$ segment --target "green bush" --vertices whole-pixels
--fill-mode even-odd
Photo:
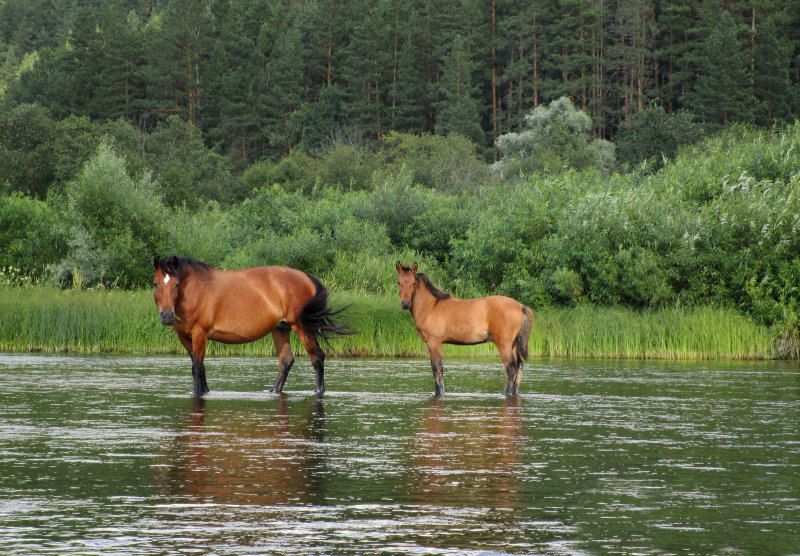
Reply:
[[[662,107],[652,104],[633,115],[630,123],[623,123],[616,138],[620,162],[632,167],[645,162],[650,171],[657,171],[664,166],[664,161],[673,158],[681,146],[694,143],[700,138],[701,127],[693,121],[693,117],[689,112],[681,111],[671,115],[666,113]]]
[[[442,193],[457,194],[463,192],[473,192],[493,182],[488,166],[478,157],[475,144],[461,135],[453,134],[445,136],[437,135],[415,135],[393,132],[383,138],[381,144],[381,155],[389,173],[408,172],[413,183],[434,189]]]
[[[67,244],[67,236],[64,223],[58,212],[46,202],[24,196],[20,193],[13,193],[9,195],[0,195],[0,267],[4,268],[13,267],[24,275],[41,276],[46,267],[65,255]]]
[[[240,188],[250,196],[258,189],[276,184],[288,191],[300,191],[307,194],[311,193],[317,180],[317,162],[302,151],[296,150],[275,163],[261,161],[254,164],[245,171],[239,179],[242,184]]]
[[[142,286],[150,282],[152,271],[151,262],[154,253],[161,253],[164,243],[167,214],[149,174],[135,180],[128,175],[124,162],[107,143],[102,143],[95,154],[75,180],[67,184],[64,217],[69,227],[70,244],[66,257],[53,267],[56,280],[63,284],[71,284],[78,274],[88,286],[101,282],[116,283],[124,287]]]
[[[497,138],[497,147],[504,157],[492,166],[493,171],[504,179],[510,180],[542,171],[558,173],[570,169],[580,170],[594,168],[607,172],[611,171],[616,164],[615,146],[608,141],[597,139],[592,140],[589,133],[591,128],[591,118],[584,112],[575,108],[566,96],[552,102],[547,106],[538,106],[524,117],[525,130],[518,133],[507,133]]]
[[[56,125],[46,109],[36,104],[21,104],[7,111],[0,110],[0,184],[8,182],[12,191],[20,192],[43,200],[55,177],[53,143]]]
[[[336,144],[330,147],[324,156],[319,162],[318,171],[318,180],[321,185],[338,187],[347,190],[361,190],[370,188],[372,184],[372,175],[377,169],[375,157],[368,149],[358,146]]]

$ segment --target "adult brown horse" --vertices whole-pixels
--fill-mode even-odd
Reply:
[[[511,298],[503,296],[493,296],[476,299],[460,300],[436,288],[425,274],[417,273],[418,267],[417,263],[410,267],[397,261],[398,283],[402,307],[411,311],[418,334],[426,343],[430,356],[435,383],[435,393],[438,397],[444,394],[442,355],[441,347],[443,343],[462,345],[472,345],[492,341],[498,347],[505,369],[507,378],[504,391],[506,395],[517,395],[522,377],[522,360],[528,357],[528,344],[532,326],[532,310]]]
[[[209,392],[205,374],[204,359],[207,340],[236,344],[252,342],[272,333],[279,361],[279,372],[272,391],[280,394],[294,359],[289,342],[292,329],[297,334],[309,355],[316,374],[316,393],[321,396],[324,392],[324,353],[317,339],[327,340],[333,336],[352,333],[334,323],[334,314],[327,305],[328,291],[314,276],[294,269],[278,266],[269,266],[222,272],[196,259],[173,256],[155,258],[154,295],[162,324],[173,327],[180,341],[191,357],[195,396]]]

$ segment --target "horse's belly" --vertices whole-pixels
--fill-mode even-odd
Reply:
[[[471,345],[484,343],[490,340],[491,337],[486,326],[481,324],[477,326],[471,322],[456,322],[450,323],[452,324],[444,335],[444,343],[459,345]]]
[[[215,341],[231,344],[240,344],[255,341],[265,336],[273,330],[277,325],[279,321],[273,322],[271,320],[256,323],[246,322],[226,322],[216,323],[211,330],[209,330],[208,338]]]
[[[261,331],[245,333],[218,331],[214,330],[209,334],[208,339],[219,342],[229,344],[241,344],[251,342],[264,337],[270,331]]]

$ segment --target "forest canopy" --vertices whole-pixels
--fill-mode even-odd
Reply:
[[[797,2],[657,0],[519,2],[508,0],[380,0],[316,1],[264,0],[0,0],[0,89],[5,107],[38,103],[56,120],[82,115],[97,123],[123,119],[148,134],[175,116],[197,129],[202,142],[237,162],[238,168],[261,159],[277,160],[297,149],[313,155],[335,143],[377,139],[391,132],[459,134],[475,142],[479,153],[493,159],[495,140],[501,135],[522,130],[528,112],[565,96],[592,119],[589,130],[593,138],[611,139],[653,100],[670,115],[685,109],[709,126],[746,121],[760,125],[793,120],[798,111],[800,8]]]

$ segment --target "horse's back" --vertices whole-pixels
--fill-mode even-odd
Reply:
[[[512,298],[497,295],[472,299],[461,299],[451,298],[438,301],[433,315],[429,315],[425,322],[433,335],[440,338],[446,343],[456,343],[475,344],[502,337],[514,337],[522,324],[522,305]]]

